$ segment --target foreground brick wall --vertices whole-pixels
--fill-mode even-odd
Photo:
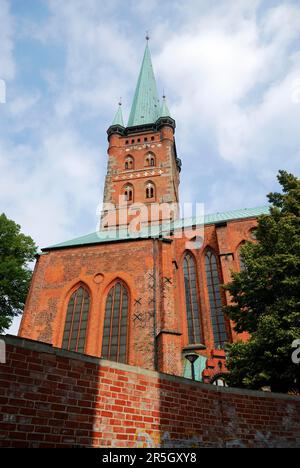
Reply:
[[[136,368],[112,363],[95,358],[67,352],[37,342],[6,336],[7,364],[0,364],[0,447],[7,447],[161,447],[300,447],[300,398],[228,389],[222,389],[194,383],[186,380]]]

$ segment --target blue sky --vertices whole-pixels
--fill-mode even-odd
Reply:
[[[177,149],[183,163],[181,190],[181,200],[205,202],[206,213],[231,209],[258,206],[266,203],[265,194],[277,188],[276,175],[279,169],[287,169],[299,175],[300,145],[300,1],[258,0],[128,0],[109,0],[0,0],[0,79],[5,81],[7,88],[6,104],[0,104],[0,210],[19,223],[25,233],[30,234],[41,247],[94,231],[97,224],[97,206],[101,200],[107,161],[107,146],[106,131],[114,116],[120,95],[124,104],[124,115],[128,117],[145,45],[145,31],[150,30],[153,62],[160,92],[166,91],[171,112],[177,123]]]

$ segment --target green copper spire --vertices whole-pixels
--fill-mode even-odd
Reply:
[[[149,47],[147,42],[141,69],[139,77],[128,123],[128,127],[141,125],[155,123],[160,116],[160,105],[158,95],[156,82],[153,69]]]
[[[124,123],[122,111],[122,105],[120,101],[119,104],[118,110],[113,121],[112,126],[116,125],[120,125],[120,126],[124,127]]]
[[[171,115],[168,106],[166,98],[166,96],[163,96],[163,99],[160,113],[160,117],[171,117]]]

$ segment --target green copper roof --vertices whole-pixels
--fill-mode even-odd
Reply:
[[[42,249],[45,252],[52,250],[63,248],[74,247],[120,241],[149,238],[150,237],[154,238],[165,234],[167,238],[171,225],[151,227],[151,236],[149,236],[149,229],[145,228],[135,237],[131,236],[126,229],[115,231],[101,231],[93,233],[65,242]],[[223,222],[251,218],[255,218],[261,215],[269,213],[269,207],[265,206],[263,207],[237,210],[205,215],[204,218],[196,218],[182,219],[175,222],[172,227],[172,230],[191,227],[195,225],[208,225]]]
[[[124,127],[124,122],[123,117],[121,104],[119,104],[118,110],[113,121],[112,125],[120,125]]]
[[[163,99],[160,113],[160,117],[171,117],[169,109],[167,103],[166,97],[163,97]]]
[[[139,125],[155,123],[160,116],[160,105],[158,95],[156,82],[153,69],[150,51],[147,43],[145,51],[141,69],[135,93],[130,115],[128,123],[128,127],[137,126]]]

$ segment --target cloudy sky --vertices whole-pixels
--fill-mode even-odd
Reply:
[[[120,96],[123,101],[124,115],[128,116],[145,44],[145,31],[150,30],[153,62],[160,92],[167,94],[171,112],[177,122],[177,148],[183,162],[181,200],[205,202],[206,212],[265,205],[265,194],[277,188],[276,175],[279,169],[286,169],[299,175],[300,147],[300,0],[73,0],[0,0],[0,79],[6,83],[6,104],[0,103],[0,211],[19,223],[25,233],[31,235],[40,247],[69,239],[95,230],[97,222],[97,207],[101,199],[106,166],[106,131],[114,116]]]

